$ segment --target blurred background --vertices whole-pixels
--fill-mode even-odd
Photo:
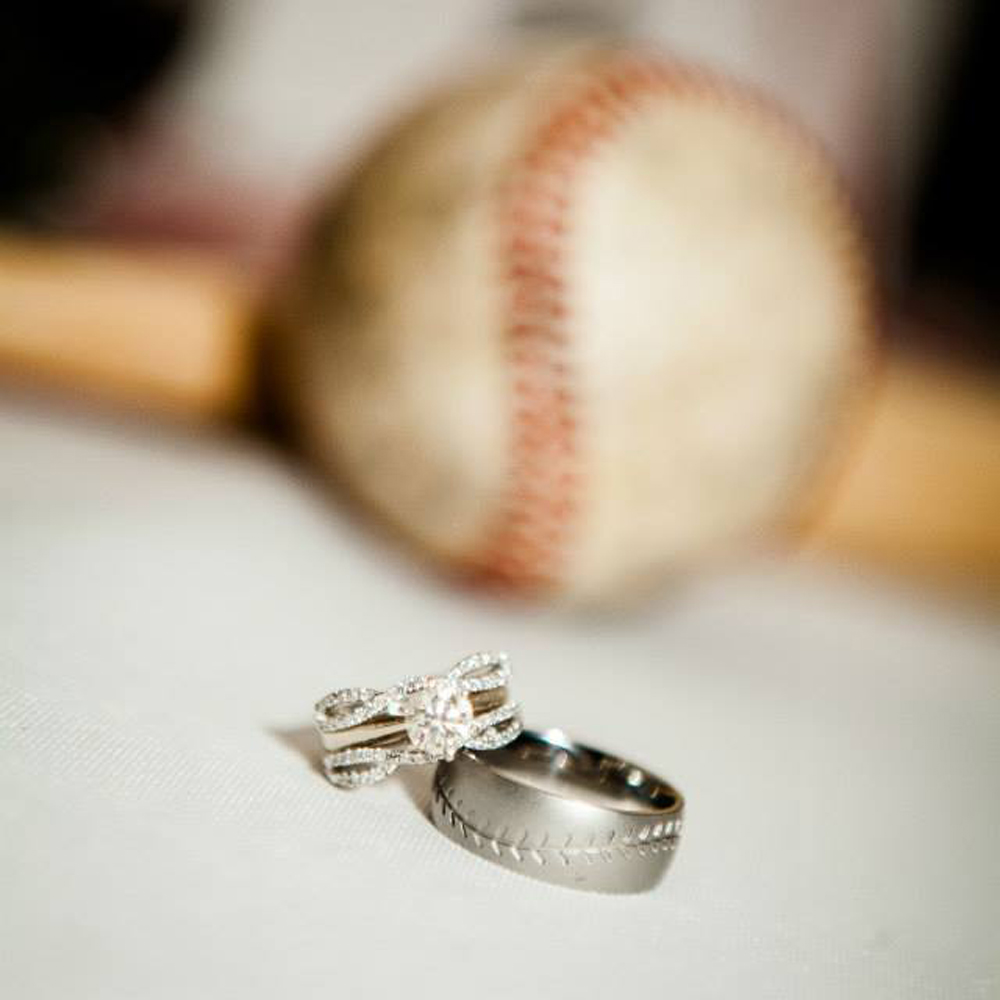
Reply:
[[[258,261],[274,250],[297,208],[393,114],[413,103],[426,88],[492,50],[539,32],[604,31],[651,41],[668,51],[758,84],[790,107],[825,142],[850,183],[901,292],[947,284],[970,301],[967,311],[981,315],[989,309],[990,262],[969,246],[988,224],[991,205],[984,185],[989,159],[973,141],[976,103],[990,94],[985,41],[994,35],[988,4],[876,3],[817,4],[720,2],[705,12],[694,2],[600,4],[591,2],[441,3],[431,14],[402,3],[367,11],[303,0],[282,3],[164,2],[95,4],[55,17],[43,5],[11,4],[4,41],[5,105],[3,212],[14,225],[213,245]]]
[[[485,998],[604,996],[666,983],[681,997],[982,997],[998,995],[1000,711],[1000,299],[996,154],[990,152],[999,14],[986,0],[438,0],[432,3],[307,0],[9,0],[0,16],[0,932],[0,993],[14,997],[373,996],[383,985],[436,999],[451,981]],[[410,774],[355,795],[337,794],[321,777],[309,706],[333,687],[389,684],[485,647],[509,651],[528,725],[555,725],[661,772],[686,794],[685,842],[662,891],[622,901],[549,891],[457,850],[422,819],[430,774]]]
[[[272,379],[260,344],[270,303],[297,269],[317,209],[393,121],[447,82],[471,77],[482,61],[580,36],[631,40],[742,80],[786,106],[824,144],[859,210],[883,303],[878,334],[882,358],[920,361],[892,377],[821,531],[816,545],[837,555],[980,592],[994,592],[999,574],[997,531],[997,262],[992,158],[982,140],[981,107],[992,92],[988,53],[996,19],[988,3],[792,3],[594,2],[442,3],[428,11],[412,4],[344,5],[302,0],[278,3],[97,2],[54,13],[43,4],[12,4],[2,42],[3,162],[0,172],[0,380],[7,386],[135,414],[161,413],[212,426],[274,418],[260,391]]]

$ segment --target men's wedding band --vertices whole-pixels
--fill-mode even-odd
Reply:
[[[452,759],[461,748],[485,750],[503,747],[517,736],[521,729],[518,704],[508,699],[510,671],[507,655],[500,653],[478,653],[461,660],[446,674],[413,676],[388,689],[352,688],[336,690],[316,703],[314,720],[325,752],[323,767],[330,781],[339,787],[352,788],[382,781],[403,764],[425,764]]]
[[[435,774],[430,814],[436,827],[464,848],[514,871],[562,886],[616,893],[644,891],[654,886],[664,874],[679,843],[684,809],[683,796],[666,781],[621,758],[570,741],[560,730],[539,732],[523,731],[515,741],[487,752],[463,750],[451,760],[440,763]]]

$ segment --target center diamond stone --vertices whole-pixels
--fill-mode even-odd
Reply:
[[[441,678],[431,681],[427,688],[410,696],[408,704],[406,729],[413,746],[432,757],[450,760],[472,734],[473,708],[470,698],[451,680]]]

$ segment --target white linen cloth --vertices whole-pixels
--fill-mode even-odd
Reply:
[[[607,620],[497,606],[449,591],[402,562],[351,523],[272,451],[238,441],[206,441],[8,402],[0,412],[0,995],[11,998],[431,997],[530,998],[662,996],[740,998],[992,997],[1000,991],[1000,630],[988,618],[799,563],[760,565],[689,584],[639,615]],[[689,799],[684,840],[664,884],[642,897],[605,897],[541,885],[486,863],[443,839],[421,813],[430,777],[425,770],[355,793],[337,792],[317,773],[309,718],[312,701],[337,685],[385,685],[408,673],[438,669],[479,648],[507,648],[529,723],[553,725],[663,772]]]

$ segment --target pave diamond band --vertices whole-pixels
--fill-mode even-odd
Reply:
[[[384,691],[368,688],[347,688],[332,692],[316,703],[314,720],[325,750],[324,769],[330,781],[339,787],[351,788],[377,783],[390,775],[401,765],[451,760],[460,749],[487,750],[503,747],[522,731],[518,705],[507,698],[510,670],[507,655],[500,653],[476,653],[460,661],[446,674],[412,676]]]
[[[558,730],[526,732],[503,748],[488,752],[461,752],[453,760],[440,763],[435,774],[430,814],[437,828],[453,841],[484,858],[531,877],[569,887],[619,893],[643,891],[656,885],[666,870],[680,841],[684,804],[682,796],[670,784],[626,760],[574,743]]]

